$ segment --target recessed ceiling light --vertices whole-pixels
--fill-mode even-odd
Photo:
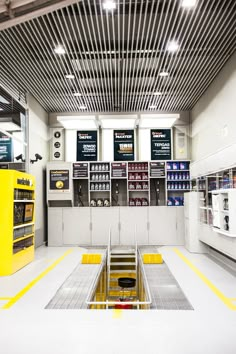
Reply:
[[[115,5],[114,1],[110,1],[108,0],[103,3],[103,8],[106,10],[114,10],[116,7],[116,3]]]
[[[66,79],[73,79],[76,77],[72,74],[69,74],[65,75]]]
[[[156,96],[161,96],[162,94],[162,92],[158,91],[156,91],[152,94]]]
[[[64,50],[63,46],[59,45],[58,46],[54,48],[55,53],[60,55],[65,54],[65,48]]]
[[[169,42],[168,41],[167,48],[166,47],[167,51],[172,52],[176,52],[179,48],[179,44],[175,41],[173,40]]]
[[[76,97],[79,97],[83,95],[79,92],[75,92],[73,95]]]
[[[164,71],[163,71],[159,73],[159,76],[164,77],[170,76],[169,75],[169,73]]]
[[[197,1],[195,0],[182,0],[182,2],[181,6],[183,7],[190,8],[195,6]]]
[[[0,107],[0,111],[3,111],[2,107],[1,109]]]
[[[150,105],[149,108],[152,109],[156,109],[158,107],[155,105]]]
[[[84,110],[88,108],[84,105],[80,105],[82,106],[79,106],[79,109]]]

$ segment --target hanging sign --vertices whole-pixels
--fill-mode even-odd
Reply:
[[[10,162],[13,160],[12,151],[12,139],[3,133],[0,132],[0,162]]]
[[[69,188],[69,170],[50,170],[50,190],[68,190]]]
[[[172,156],[171,151],[172,146],[171,141],[171,129],[152,129],[151,132],[151,160],[171,160]]]
[[[97,161],[97,131],[77,131],[77,161]]]
[[[134,159],[134,130],[114,130],[114,161],[128,161],[126,160],[133,161]]]

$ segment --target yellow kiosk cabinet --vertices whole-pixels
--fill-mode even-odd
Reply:
[[[0,170],[0,276],[8,275],[12,274],[32,261],[34,257],[34,234],[35,194],[35,178],[29,174],[12,170]]]

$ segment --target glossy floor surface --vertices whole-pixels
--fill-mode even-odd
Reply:
[[[0,354],[94,354],[115,353],[191,354],[195,353],[214,354],[236,354],[236,278],[205,255],[189,253],[184,247],[160,247],[159,251],[193,307],[194,311],[176,310],[152,310],[148,311],[116,310],[50,310],[44,309],[61,285],[75,268],[86,250],[82,248],[52,248],[42,247],[36,250],[36,256],[34,262],[12,276],[0,278]]]

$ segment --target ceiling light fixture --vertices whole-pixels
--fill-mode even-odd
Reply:
[[[173,40],[169,42],[168,41],[167,48],[166,47],[167,51],[172,52],[176,52],[179,48],[179,44],[175,41]]]
[[[3,111],[2,107],[1,109],[0,107],[0,111]]]
[[[65,50],[62,45],[58,45],[58,46],[54,48],[55,53],[61,55],[65,54]]]
[[[103,8],[106,10],[114,10],[116,7],[116,3],[115,5],[114,1],[110,1],[108,0],[103,3]]]
[[[156,96],[161,96],[162,94],[162,92],[158,91],[156,91],[152,94]]]
[[[10,102],[6,100],[3,96],[0,95],[0,102],[6,104],[10,104]]]
[[[95,116],[85,115],[87,116],[58,116],[57,119],[65,129],[70,129],[74,130],[76,129],[80,130],[87,129],[97,129],[97,121]]]
[[[88,108],[84,105],[80,105],[82,106],[79,106],[79,109],[84,110]]]
[[[169,75],[169,73],[165,71],[163,71],[159,73],[159,76],[164,77],[170,76]]]
[[[182,0],[182,2],[181,6],[187,8],[191,8],[195,6],[197,1],[195,0]]]
[[[12,114],[6,113],[1,113],[0,118],[0,128],[6,131],[21,131],[21,123],[20,114],[16,113]]]
[[[73,94],[75,97],[79,97],[83,95],[79,92],[75,92]]]
[[[72,74],[69,74],[65,75],[66,79],[75,79],[75,76]]]
[[[152,109],[156,109],[157,107],[157,105],[150,105],[149,108]]]

